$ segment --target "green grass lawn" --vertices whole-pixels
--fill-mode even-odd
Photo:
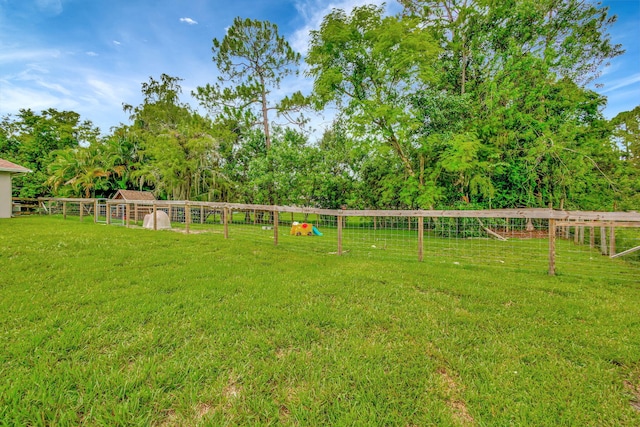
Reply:
[[[615,280],[615,275],[549,277],[542,273],[503,269],[500,265],[461,265],[379,255],[373,257],[354,251],[340,257],[318,250],[303,251],[309,239],[275,247],[266,239],[255,239],[251,233],[234,233],[228,241],[219,233],[190,234],[129,229],[51,217],[29,217],[0,221],[0,425],[146,425],[167,426],[216,425],[285,425],[496,426],[517,425],[640,426],[640,282]]]

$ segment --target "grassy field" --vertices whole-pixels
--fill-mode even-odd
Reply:
[[[584,277],[567,274],[554,277],[515,270],[506,273],[497,265],[478,266],[361,256],[356,252],[340,257],[319,251],[292,250],[290,245],[275,246],[238,232],[226,241],[220,233],[190,234],[129,229],[50,217],[0,219],[0,425],[145,425],[166,426],[219,425],[285,425],[494,426],[521,425],[640,426],[640,282],[614,280],[606,276]],[[297,246],[310,241],[297,239]]]

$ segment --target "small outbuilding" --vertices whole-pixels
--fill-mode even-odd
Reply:
[[[0,218],[10,218],[12,215],[12,182],[11,177],[15,174],[33,172],[26,168],[3,159],[0,159]]]
[[[128,202],[131,201],[152,201],[156,200],[153,193],[147,191],[125,190],[118,190],[112,198],[114,200],[121,199]]]
[[[155,201],[156,199],[152,192],[147,191],[127,190],[119,190],[112,196],[112,200],[121,200],[125,203],[135,202],[140,201]],[[138,221],[138,218],[143,217],[153,211],[152,207],[148,205],[144,206],[135,205],[134,209],[132,213],[134,221]]]

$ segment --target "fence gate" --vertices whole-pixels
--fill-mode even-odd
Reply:
[[[126,204],[112,204],[106,203],[106,210],[108,214],[106,220],[107,218],[107,224],[118,225],[125,226],[126,216]]]
[[[107,207],[106,200],[108,199],[97,199],[96,203],[95,222],[100,223],[107,223]]]

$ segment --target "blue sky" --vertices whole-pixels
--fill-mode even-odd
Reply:
[[[122,110],[122,103],[136,105],[141,102],[140,85],[151,77],[158,78],[163,73],[182,78],[183,100],[196,108],[197,104],[189,95],[193,88],[215,81],[216,71],[211,58],[212,38],[222,38],[236,16],[265,20],[276,23],[295,49],[305,53],[309,30],[317,28],[323,16],[335,7],[350,10],[353,6],[369,3],[383,4],[383,0],[90,0],[0,0],[0,115],[15,113],[21,108],[30,108],[37,111],[52,107],[60,110],[73,110],[92,121],[105,133],[113,126],[127,122],[127,116]],[[607,96],[609,104],[603,113],[609,118],[640,104],[640,0],[607,0],[602,3],[611,7],[611,12],[618,15],[618,21],[611,30],[612,40],[623,45],[627,52],[611,62],[597,82],[604,86],[594,89]],[[287,81],[281,92],[300,90],[308,93],[312,83],[301,77]],[[321,128],[330,119],[314,118],[314,127]],[[396,0],[386,2],[391,13],[399,9]]]

